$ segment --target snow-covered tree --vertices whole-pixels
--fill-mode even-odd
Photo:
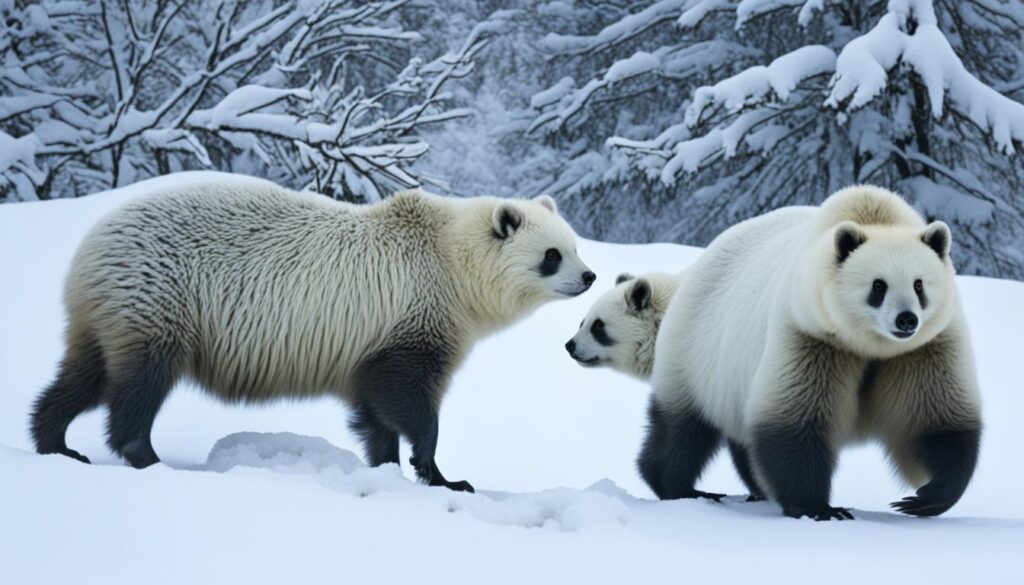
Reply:
[[[309,187],[339,198],[373,201],[387,192],[420,184],[409,166],[429,148],[419,136],[423,129],[469,115],[469,110],[452,106],[446,82],[468,75],[491,30],[472,29],[465,41],[439,59],[425,60],[415,55],[423,35],[401,26],[402,12],[410,9],[408,0],[366,2],[354,0],[163,0],[136,3],[123,0],[0,0],[0,201],[80,195],[184,168],[215,168],[261,175],[298,188]]]
[[[1021,151],[1024,129],[1024,2],[999,0],[662,0],[650,3],[591,35],[549,35],[544,42],[555,58],[591,61],[595,75],[582,83],[568,76],[533,97],[534,130],[577,151],[562,170],[559,185],[563,199],[584,221],[592,235],[628,239],[674,239],[702,245],[732,223],[783,205],[817,203],[835,189],[856,182],[880,183],[902,192],[927,216],[953,223],[962,272],[1024,278],[1024,164]],[[617,127],[596,142],[592,126],[605,130],[611,123]]]

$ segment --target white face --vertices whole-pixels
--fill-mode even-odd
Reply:
[[[504,268],[505,286],[517,287],[522,294],[545,300],[576,296],[588,290],[597,276],[581,261],[576,250],[576,237],[574,231],[558,214],[550,197],[542,196],[527,202],[519,202],[518,206],[504,205],[495,210],[495,231],[503,237],[501,257]]]
[[[599,297],[581,323],[578,331],[565,346],[571,357],[584,367],[606,366],[618,371],[645,379],[649,375],[653,356],[653,346],[661,316],[655,315],[650,304],[651,294],[651,284],[645,279],[636,279],[622,275],[619,284]],[[650,351],[644,351],[645,346],[649,346]]]
[[[927,343],[946,326],[941,321],[952,301],[952,269],[948,260],[949,240],[948,228],[939,221],[923,231],[894,228],[875,230],[861,230],[856,237],[863,239],[840,264],[834,291],[833,311],[839,318],[839,328],[846,335],[855,336],[868,344],[877,344],[878,355],[898,353]]]

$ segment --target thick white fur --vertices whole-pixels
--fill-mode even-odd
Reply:
[[[821,207],[784,208],[738,224],[715,239],[700,259],[683,273],[680,286],[664,318],[658,339],[652,380],[657,404],[669,411],[694,407],[729,438],[747,445],[752,427],[763,422],[799,419],[812,410],[825,413],[834,447],[868,436],[884,440],[897,466],[911,485],[919,486],[927,479],[908,453],[908,441],[921,429],[957,428],[980,424],[980,406],[968,333],[957,295],[952,264],[921,242],[926,222],[897,195],[879,188],[858,185],[833,194]],[[917,307],[922,323],[914,336],[904,341],[891,336],[866,302],[873,278],[887,279],[893,301]],[[838,224],[854,221],[868,237],[839,268],[834,240]],[[884,360],[885,367],[867,401],[858,399],[858,385],[869,360]],[[926,310],[919,307],[912,288],[916,278],[922,279],[930,301]]]
[[[351,392],[354,369],[373,352],[409,341],[448,349],[448,368],[454,369],[475,340],[530,313],[542,303],[580,292],[579,276],[586,269],[575,253],[575,233],[556,213],[552,199],[443,198],[416,191],[401,193],[377,205],[358,206],[335,202],[320,195],[294,192],[266,181],[238,176],[226,180],[176,187],[149,194],[112,212],[91,230],[78,251],[66,284],[69,348],[88,337],[98,342],[114,375],[148,343],[178,358],[174,366],[223,399],[245,401],[329,393],[345,396]],[[564,258],[561,272],[543,279],[535,269],[550,247],[558,247]],[[509,210],[522,223],[511,238],[494,237],[500,214]]]
[[[573,358],[585,366],[604,366],[644,381],[650,378],[654,360],[655,344],[661,321],[679,285],[679,276],[660,272],[652,272],[637,277],[619,276],[621,282],[598,298],[586,315],[578,331],[571,340],[574,344]],[[598,318],[604,323],[606,332],[616,342],[610,346],[603,345],[596,340],[591,332],[591,327]],[[638,285],[649,287],[650,297],[647,305],[639,311],[632,305],[631,298]]]

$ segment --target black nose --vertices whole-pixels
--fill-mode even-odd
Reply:
[[[588,286],[592,284],[596,279],[596,274],[591,271],[587,271],[582,274],[582,279],[584,283]]]
[[[569,340],[565,345],[566,350],[571,354],[574,352],[576,345],[574,340]]]
[[[911,332],[915,331],[918,324],[918,318],[916,314],[910,311],[903,311],[896,316],[895,324],[898,330],[904,332]]]

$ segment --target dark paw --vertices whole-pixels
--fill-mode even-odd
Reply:
[[[159,458],[153,450],[151,446],[140,442],[133,441],[119,451],[124,460],[132,467],[136,469],[142,469],[160,462]]]
[[[954,494],[930,482],[917,490],[916,495],[903,498],[899,501],[891,503],[890,506],[901,513],[921,517],[927,517],[938,516],[952,507],[959,500],[959,494]]]
[[[727,494],[723,494],[706,492],[698,490],[690,490],[674,496],[668,499],[690,499],[703,498],[712,500],[719,503]]]
[[[904,514],[921,517],[931,517],[940,515],[949,509],[953,503],[941,502],[934,502],[920,496],[908,496],[899,501],[891,503],[890,507]]]
[[[768,499],[762,495],[752,494],[748,495],[745,501],[749,503],[756,502],[762,502]]]
[[[808,517],[816,521],[843,520],[852,520],[855,518],[848,509],[840,507],[833,507],[825,505],[812,508],[807,508],[796,506],[784,508],[784,514],[789,517],[796,518]]]
[[[47,453],[53,453],[60,454],[79,461],[87,464],[91,463],[89,459],[85,456],[71,449],[67,448],[63,448],[54,450],[50,451],[47,451]]]
[[[475,493],[475,490],[471,484],[467,481],[462,481],[446,482],[442,485],[447,488],[453,491]]]

